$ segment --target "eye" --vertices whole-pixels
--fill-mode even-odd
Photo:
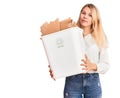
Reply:
[[[87,12],[83,12],[81,13],[85,15],[86,13]]]
[[[92,17],[92,14],[89,14],[90,17]]]

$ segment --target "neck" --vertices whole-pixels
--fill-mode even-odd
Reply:
[[[90,28],[83,28],[83,36],[87,36],[85,35],[91,34],[91,32]]]

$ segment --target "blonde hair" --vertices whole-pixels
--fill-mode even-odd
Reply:
[[[107,47],[107,39],[103,29],[101,20],[99,12],[96,6],[92,4],[88,4],[84,5],[80,12],[79,18],[77,22],[77,24],[81,29],[82,27],[80,23],[80,16],[82,11],[85,7],[89,7],[90,11],[91,9],[92,17],[92,21],[91,30],[91,34],[99,47]]]

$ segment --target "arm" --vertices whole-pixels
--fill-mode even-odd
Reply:
[[[108,52],[107,49],[103,48],[105,49],[101,49],[99,55],[99,63],[97,65],[97,72],[102,74],[107,72],[110,67],[109,62]]]

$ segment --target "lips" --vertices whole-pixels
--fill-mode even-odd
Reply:
[[[82,20],[82,22],[88,22],[86,20]]]

